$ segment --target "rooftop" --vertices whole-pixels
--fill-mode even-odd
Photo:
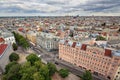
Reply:
[[[120,56],[120,50],[116,50],[118,51],[113,51],[113,55],[118,56]]]
[[[56,34],[50,33],[41,32],[40,34],[37,34],[45,38],[51,39],[55,38],[59,38],[56,36],[54,35]]]
[[[119,56],[120,58],[120,50],[115,50],[110,48],[104,47],[106,48],[99,47],[101,46],[88,45],[85,44],[80,42],[75,42],[68,40],[60,40],[59,43],[73,47],[79,47],[83,50],[90,49],[94,50],[92,49],[98,50],[98,53],[100,51],[104,53],[105,56],[111,57],[112,55],[115,56]],[[105,43],[106,43],[106,42],[105,41]]]
[[[0,43],[4,41],[6,41],[2,38],[0,38]]]
[[[0,47],[0,56],[1,56],[3,52],[4,52],[8,45],[6,44],[1,44]]]

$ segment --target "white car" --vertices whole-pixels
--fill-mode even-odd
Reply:
[[[38,57],[41,57],[41,55],[38,55]]]

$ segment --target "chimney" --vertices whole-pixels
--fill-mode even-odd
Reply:
[[[110,57],[112,57],[112,51],[108,49],[105,49],[105,54],[103,55]]]
[[[68,41],[68,40],[66,40],[65,42],[67,45]]]
[[[82,44],[81,50],[86,50],[87,46],[88,45]]]
[[[75,48],[76,44],[76,42],[73,42],[72,47]]]

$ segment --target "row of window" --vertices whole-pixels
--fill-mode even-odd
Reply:
[[[15,39],[13,38],[9,38],[8,40],[8,38],[5,40],[15,41]]]
[[[75,62],[79,64],[91,65],[95,65],[93,66],[98,67],[104,69],[108,69],[107,65],[108,66],[106,63],[105,65],[104,62],[100,64],[96,63],[98,62],[95,63],[94,61],[90,60],[86,60],[83,58],[79,58],[77,57],[73,58],[73,55],[71,55],[68,53],[64,53],[61,55],[63,55],[74,60],[75,59]],[[104,66],[102,65],[104,64]]]

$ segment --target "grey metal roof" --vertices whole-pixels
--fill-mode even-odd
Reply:
[[[113,51],[113,55],[116,56],[120,56],[120,50],[116,50],[118,51]]]

